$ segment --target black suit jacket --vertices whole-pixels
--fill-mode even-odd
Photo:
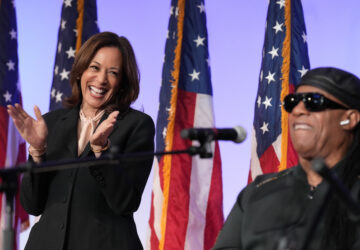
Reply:
[[[302,249],[304,242],[309,240],[308,233],[313,222],[316,221],[316,227],[312,234],[307,250],[318,250],[323,249],[322,244],[326,223],[326,209],[319,219],[317,212],[324,204],[329,187],[328,183],[324,181],[317,186],[315,190],[311,189],[307,179],[307,175],[301,166],[299,165],[277,173],[266,174],[258,176],[255,180],[244,189],[240,193],[218,236],[213,250],[262,250],[285,249]],[[358,227],[354,233],[354,244],[346,250],[360,249],[360,227]],[[332,168],[336,173],[340,177],[344,167],[341,163]],[[326,248],[328,250],[341,250],[335,245],[331,245]]]
[[[72,169],[47,173],[25,175],[22,181],[20,194],[21,202],[26,211],[33,215],[41,215],[40,221],[33,226],[25,249],[29,250],[102,249],[110,250],[115,249],[142,249],[133,218],[133,213],[138,209],[143,191],[151,169],[153,157],[125,160],[118,166],[107,166]],[[43,160],[52,161],[78,158],[77,151],[77,127],[79,116],[79,108],[56,110],[43,116],[48,126],[47,152]],[[126,114],[119,114],[113,131],[109,137],[113,147],[117,147],[120,153],[147,152],[154,150],[154,124],[151,118],[145,114],[131,109]],[[88,144],[79,158],[94,156]],[[104,115],[101,122],[108,116]]]

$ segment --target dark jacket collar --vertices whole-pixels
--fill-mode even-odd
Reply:
[[[69,150],[73,153],[74,153],[76,157],[78,156],[77,151],[78,153],[78,141],[77,130],[79,117],[80,107],[80,105],[69,110],[62,118],[63,124],[61,129],[63,129],[65,135],[69,136],[67,141],[69,141],[67,145]],[[89,153],[91,150],[89,143],[85,146],[85,147],[79,158],[87,157]],[[118,115],[117,120],[118,121],[122,120],[132,109],[130,108],[125,112],[123,112]],[[95,129],[96,130],[99,125],[105,120],[107,119],[109,115],[108,113],[104,113],[104,114],[101,118],[99,123]],[[114,128],[112,132],[109,136],[109,137],[111,141],[111,135],[117,130],[119,125],[117,121],[114,126]]]

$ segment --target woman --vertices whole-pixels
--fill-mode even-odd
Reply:
[[[99,157],[115,146],[120,153],[149,152],[154,150],[154,123],[148,115],[130,108],[130,104],[137,99],[139,91],[139,74],[133,50],[127,39],[110,32],[104,32],[92,36],[78,51],[71,73],[70,82],[72,89],[72,96],[66,100],[65,104],[67,108],[47,113],[42,117],[38,107],[34,107],[36,120],[29,116],[18,104],[8,107],[8,111],[21,135],[29,144],[29,160],[37,162],[73,159],[94,156]],[[133,214],[139,206],[142,193],[151,169],[152,157],[129,161],[125,161],[119,166],[105,166],[74,169],[38,174],[25,175],[22,181],[20,195],[22,204],[26,211],[33,215],[41,215],[40,221],[33,226],[25,250],[88,249],[142,249],[133,218]]]

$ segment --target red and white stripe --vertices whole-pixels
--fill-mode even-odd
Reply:
[[[17,131],[12,119],[10,119],[5,108],[1,106],[0,111],[0,136],[1,140],[0,141],[1,145],[0,152],[0,167],[5,168],[9,168],[14,166],[26,160],[26,146],[25,142],[22,138]],[[18,194],[14,202],[15,203],[13,215],[13,227],[15,231],[15,236],[14,249],[18,249],[19,235],[20,231],[27,228],[28,222],[28,216],[22,208],[21,208]],[[1,210],[0,219],[1,227],[1,231],[3,230],[5,222],[5,195],[0,194]],[[2,245],[3,239],[2,233],[0,233],[0,245]]]
[[[149,219],[150,232],[148,236],[148,242],[147,249],[189,249],[211,249],[215,241],[217,234],[223,225],[222,196],[221,163],[219,149],[217,143],[212,143],[212,149],[214,153],[214,157],[207,159],[201,159],[197,156],[191,157],[187,155],[176,155],[172,157],[169,197],[164,197],[163,186],[162,161],[159,163],[155,160],[154,169],[154,177],[151,210],[150,221]],[[212,97],[205,94],[201,94],[191,93],[179,90],[177,99],[182,101],[177,107],[176,121],[183,121],[180,123],[175,123],[173,146],[173,150],[177,150],[186,148],[191,145],[187,142],[180,138],[180,131],[185,128],[194,127],[214,127],[214,119],[212,103]],[[164,199],[168,199],[168,205],[165,214],[163,214],[163,205]],[[166,215],[166,227],[162,229],[161,218]],[[163,248],[159,248],[160,241],[164,241]],[[162,230],[165,230],[165,238],[162,240]],[[192,144],[196,145],[197,141]]]

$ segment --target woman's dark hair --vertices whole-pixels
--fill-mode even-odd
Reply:
[[[333,195],[333,197],[329,200],[326,212],[324,213],[325,219],[324,236],[322,242],[322,249],[351,249],[355,241],[356,230],[357,222],[352,221],[349,217],[348,209],[345,207],[337,197]],[[358,124],[354,132],[354,140],[349,152],[344,160],[342,167],[343,169],[339,177],[347,188],[351,190],[357,181],[359,181],[360,171],[360,124]]]
[[[116,34],[111,32],[102,32],[92,36],[85,42],[77,53],[70,74],[70,83],[72,90],[72,95],[64,100],[64,105],[67,107],[74,107],[80,105],[82,101],[81,85],[80,80],[83,73],[89,66],[91,61],[94,57],[98,50],[104,47],[115,47],[120,50],[122,62],[120,72],[120,84],[118,89],[106,104],[99,108],[104,109],[108,112],[115,110],[120,110],[120,112],[126,111],[137,98],[139,93],[139,86],[140,76],[134,52],[130,42],[124,37],[120,37]]]

